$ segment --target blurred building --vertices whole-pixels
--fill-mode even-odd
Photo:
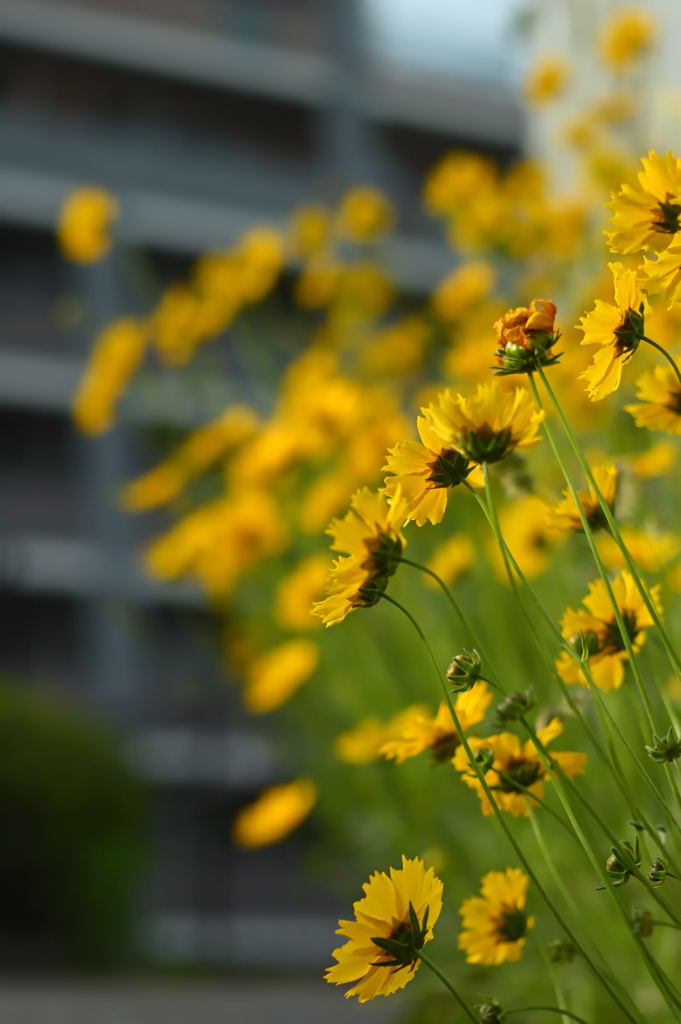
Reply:
[[[101,440],[82,440],[70,426],[69,405],[93,330],[117,310],[144,306],[124,263],[114,258],[93,269],[77,270],[60,259],[52,235],[59,204],[71,189],[86,182],[104,185],[121,197],[120,240],[145,252],[162,280],[181,274],[197,251],[230,245],[244,229],[264,221],[279,224],[300,201],[334,200],[348,183],[374,183],[385,189],[401,209],[401,229],[388,254],[391,270],[403,284],[417,291],[432,284],[450,260],[419,211],[422,174],[446,150],[460,145],[485,150],[505,162],[518,151],[521,117],[498,52],[482,52],[485,16],[500,20],[509,3],[480,2],[478,16],[460,3],[433,4],[431,68],[424,15],[417,40],[397,13],[410,5],[344,0],[0,0],[0,229],[2,236],[0,287],[0,403],[3,498],[0,508],[1,672],[51,686],[114,722],[135,762],[154,786],[155,856],[142,933],[146,952],[155,961],[307,965],[325,960],[335,910],[300,877],[297,840],[258,854],[243,855],[229,844],[229,822],[236,807],[278,776],[268,737],[241,713],[221,672],[217,631],[192,586],[155,587],[139,570],[135,552],[152,524],[127,518],[115,508],[119,483],[150,464],[160,437],[209,418],[225,404],[219,382],[158,371],[149,388],[125,403],[122,425]],[[449,67],[436,15],[459,7],[460,32],[452,41]]]

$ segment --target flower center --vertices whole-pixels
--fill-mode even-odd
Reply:
[[[396,571],[402,551],[402,541],[398,538],[394,538],[383,532],[365,539],[364,543],[368,555],[359,567],[367,573],[367,577],[359,589],[356,600],[357,604],[364,607],[369,607],[377,604],[386,589],[389,579]]]
[[[509,761],[503,770],[503,776],[500,780],[499,787],[503,792],[522,792],[533,784],[542,775],[542,765],[537,761],[531,761],[524,758],[517,758]]]
[[[522,938],[527,933],[527,916],[521,909],[513,908],[502,913],[500,922],[498,927],[497,934],[501,941],[514,942]]]
[[[469,473],[471,468],[466,457],[454,449],[443,449],[439,454],[428,466],[431,472],[427,479],[434,488],[453,487],[463,482]]]
[[[512,445],[513,437],[509,427],[499,431],[494,431],[486,422],[473,430],[468,430],[462,439],[462,447],[468,456],[474,461],[480,463],[493,463],[501,460]]]
[[[605,623],[599,637],[599,653],[616,653],[626,649],[617,621]],[[622,610],[621,617],[629,640],[633,642],[638,630],[636,613],[630,610]]]
[[[629,308],[624,314],[621,322],[614,332],[614,345],[617,357],[625,357],[633,353],[637,348],[644,333],[644,317],[642,312]]]
[[[670,391],[668,394],[668,399],[664,407],[668,410],[676,415],[681,415],[681,390],[676,391]]]
[[[667,193],[666,200],[658,203],[657,210],[658,219],[653,221],[653,226],[660,232],[670,234],[674,234],[679,231],[679,220],[681,216],[681,205],[675,203],[669,202],[670,194]]]
[[[430,746],[431,755],[436,762],[443,762],[451,759],[454,755],[459,744],[458,735],[454,732],[441,734]]]

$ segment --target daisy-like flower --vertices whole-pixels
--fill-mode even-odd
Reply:
[[[532,740],[528,740],[523,744],[514,733],[504,732],[487,738],[469,737],[468,742],[473,755],[482,750],[489,751],[493,760],[485,772],[485,781],[492,792],[499,807],[518,817],[528,817],[530,806],[536,806],[526,790],[542,799],[544,791],[544,781],[547,777],[545,766]],[[494,813],[492,804],[469,760],[465,749],[462,745],[456,751],[453,762],[456,769],[462,773],[463,781],[478,793],[481,801],[483,816],[488,816]],[[552,751],[551,756],[560,766],[563,772],[570,777],[584,773],[587,755],[580,752]],[[563,732],[563,723],[555,716],[544,728],[537,730],[536,734],[542,745],[547,746]]]
[[[592,363],[578,378],[586,380],[588,397],[593,401],[600,400],[619,389],[623,363],[632,356],[644,335],[644,317],[647,307],[646,301],[640,290],[636,271],[627,269],[621,263],[610,263],[609,267],[613,275],[614,289],[614,304],[596,300],[594,309],[587,313],[576,326],[583,334],[582,345],[600,345]]]
[[[236,844],[247,849],[255,849],[279,842],[285,838],[307,818],[316,802],[318,793],[316,785],[309,779],[301,778],[285,784],[273,786],[267,789],[251,804],[241,809],[234,821],[232,832],[233,839]]]
[[[462,918],[462,929],[458,941],[459,948],[466,952],[466,961],[473,964],[498,965],[504,962],[519,960],[523,951],[527,931],[535,925],[535,918],[524,911],[529,879],[521,869],[509,868],[502,872],[491,871],[482,878],[481,895],[468,898],[462,904],[459,911]]]
[[[604,582],[599,579],[589,585],[589,591],[578,610],[567,609],[560,623],[564,638],[577,649],[583,647],[587,656],[587,663],[595,684],[604,691],[618,689],[624,681],[625,664],[628,656]],[[612,582],[612,591],[634,652],[639,651],[645,640],[645,630],[653,625],[653,620],[631,575],[623,570]],[[567,684],[587,685],[579,664],[564,650],[557,660],[556,669]],[[659,585],[650,590],[651,600],[660,613]]]
[[[472,396],[455,395],[449,390],[442,392],[430,407],[433,425],[439,434],[448,438],[453,447],[475,463],[492,463],[502,460],[510,451],[532,447],[542,439],[536,434],[545,414],[536,409],[529,392],[521,387],[509,392],[496,381],[479,385]]]
[[[389,578],[393,575],[406,542],[401,532],[407,516],[406,505],[398,490],[394,496],[392,505],[388,505],[385,494],[362,487],[351,499],[350,509],[342,519],[333,519],[327,531],[333,539],[332,550],[344,553],[333,564],[327,583],[328,597],[313,605],[313,611],[328,627],[342,621],[356,607],[369,607],[378,603],[387,586]]]
[[[402,856],[402,869],[390,868],[390,874],[375,872],[363,886],[364,896],[353,905],[355,920],[338,922],[340,926],[336,933],[347,938],[345,944],[332,952],[337,963],[326,970],[325,980],[335,984],[356,983],[344,996],[357,996],[360,1003],[367,1002],[379,995],[387,996],[403,988],[414,976],[419,964],[418,951],[433,938],[433,926],[441,913],[443,885],[430,867],[427,871],[421,858],[408,859]]]
[[[662,366],[644,374],[636,381],[637,397],[641,404],[629,404],[624,407],[633,416],[637,426],[655,430],[659,430],[676,435],[681,435],[681,385],[676,375],[670,367]]]
[[[641,270],[647,293],[653,295],[664,293],[668,309],[672,309],[681,303],[681,241],[672,241],[668,247],[653,256],[645,256]]]
[[[558,356],[553,356],[552,347],[559,339],[560,335],[553,330],[557,308],[550,300],[536,299],[530,303],[530,308],[518,307],[507,311],[494,325],[497,337],[496,357],[499,369],[494,372],[498,375],[527,372],[536,368],[538,364],[544,366],[550,365],[558,361]]]
[[[399,490],[408,510],[408,520],[414,520],[420,527],[429,521],[434,525],[440,523],[445,513],[449,490],[470,478],[469,482],[475,486],[482,486],[484,482],[480,468],[454,447],[448,432],[437,429],[433,422],[432,413],[434,402],[422,409],[417,421],[417,428],[421,441],[409,441],[400,443],[389,450],[384,471],[390,474],[385,480],[385,489],[392,501]]]
[[[623,254],[633,253],[645,249],[662,250],[667,248],[680,228],[681,208],[681,161],[670,151],[663,157],[652,150],[646,158],[642,158],[643,169],[638,173],[638,186],[623,185],[607,206],[613,211],[610,223],[612,230],[606,230],[605,234],[611,251]]]
[[[398,765],[428,749],[436,764],[451,760],[459,745],[459,737],[453,723],[450,711],[446,703],[442,701],[436,715],[431,718],[421,712],[416,714],[409,720],[404,723],[402,731],[399,736],[383,744],[379,753],[387,759],[394,759]],[[488,685],[481,680],[469,691],[458,695],[455,702],[456,711],[462,728],[466,730],[482,721],[493,697]]]
[[[569,490],[563,490],[563,497],[547,514],[547,521],[550,526],[559,530],[571,532],[584,532],[578,506]],[[588,489],[577,489],[577,498],[585,519],[591,529],[595,530],[606,527],[607,521],[593,487],[590,483]],[[617,494],[619,474],[617,468],[612,465],[600,465],[593,468],[593,474],[597,487],[612,512]]]

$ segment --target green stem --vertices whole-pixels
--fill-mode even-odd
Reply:
[[[463,626],[471,638],[476,647],[482,650],[482,644],[475,629],[449,588],[442,578],[427,566],[412,560],[401,557],[395,557],[390,561],[409,565],[418,569],[432,578],[440,588]],[[488,657],[486,659],[494,675],[498,677],[497,671]]]
[[[652,705],[642,679],[629,633],[595,542],[591,527],[567,468],[561,455],[549,424],[544,421],[544,431],[560,468],[580,518],[584,534],[602,582],[606,590],[628,659],[631,666],[640,700],[648,721],[650,729],[654,732],[655,728]],[[545,411],[533,375],[528,374],[529,381],[538,409]]]
[[[528,811],[530,822],[540,853],[546,864],[556,887],[561,894],[565,903],[573,914],[577,914],[577,907],[562,878],[555,864],[548,846],[544,839],[537,817],[531,806],[528,805]]]
[[[670,922],[662,921],[654,919],[651,922],[652,924],[660,926],[669,927],[677,930],[681,930],[681,926],[677,924]]]
[[[538,372],[555,410],[570,445],[598,500],[612,535],[623,556],[643,600],[657,628],[669,661],[681,678],[681,660],[672,643],[656,606],[650,597],[647,587],[641,576],[637,566],[621,536],[620,532],[609,505],[600,491],[587,460],[569,423],[542,368],[538,366]]]
[[[412,624],[423,643],[436,673],[439,684],[443,690],[453,723],[471,765],[490,804],[499,827],[508,841],[533,884],[565,934],[580,952],[585,962],[595,976],[601,983],[629,1021],[636,1022],[637,1020],[621,997],[613,987],[609,979],[597,965],[578,940],[549,896],[516,840],[506,822],[486,779],[484,773],[477,764],[458,716],[445,681],[429,643],[417,621],[409,611],[397,601],[385,593],[381,596],[402,611]]]
[[[585,1019],[564,1008],[540,1005],[528,1006],[512,1009],[506,1011],[507,1016],[515,1013],[535,1011],[543,1011],[557,1013],[568,1017],[578,1022],[578,1024],[589,1024]]]
[[[479,1020],[470,1008],[461,997],[440,969],[421,951],[414,950],[414,955],[418,957],[438,978],[453,996],[468,1018],[476,1024],[479,1024]]]
[[[642,336],[640,340],[645,342],[659,351],[670,364],[680,384],[681,382],[681,372],[676,362],[668,351],[658,343],[647,337]]]

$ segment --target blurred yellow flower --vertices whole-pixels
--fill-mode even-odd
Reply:
[[[144,358],[147,342],[147,331],[144,324],[132,318],[123,318],[113,322],[97,334],[88,363],[73,400],[73,414],[76,425],[84,433],[94,435],[105,433],[113,424],[117,403],[123,395],[132,377]]]
[[[628,71],[651,47],[656,37],[656,22],[643,7],[619,10],[612,15],[603,27],[600,39],[601,52],[606,63],[616,72]]]
[[[76,190],[68,196],[61,207],[57,228],[57,239],[65,257],[74,262],[86,264],[99,261],[107,254],[111,246],[110,227],[118,216],[119,208],[116,198],[110,193],[103,189],[95,187],[84,187]]]
[[[191,479],[204,471],[231,449],[246,440],[256,429],[258,422],[256,413],[248,406],[236,405],[229,408],[216,419],[193,432],[169,458],[138,478],[125,485],[121,492],[121,504],[128,511],[138,512],[152,509],[167,503],[177,496]]]
[[[661,534],[629,526],[622,526],[620,530],[621,538],[638,568],[646,572],[657,572],[665,568],[678,554],[681,547],[681,542],[678,536],[672,533]],[[598,547],[602,560],[608,569],[624,569],[626,564],[622,552],[611,535],[607,534],[598,538]]]
[[[563,499],[546,514],[550,525],[559,530],[577,532],[583,532],[582,521],[577,504],[568,490],[563,490]],[[588,490],[578,489],[576,493],[583,514],[592,531],[606,526],[607,522],[593,487],[589,484]],[[593,475],[598,488],[612,512],[617,494],[619,475],[615,465],[600,465],[593,468]]]
[[[309,204],[299,207],[292,215],[289,226],[290,247],[294,256],[305,259],[315,256],[322,252],[328,244],[331,234],[331,218],[328,210],[322,205]]]
[[[321,627],[321,623],[312,613],[312,603],[320,599],[323,593],[328,571],[328,560],[322,555],[313,555],[299,562],[293,570],[278,582],[274,606],[274,618],[278,625],[285,629],[300,631],[312,630]]]
[[[249,849],[254,849],[274,844],[284,839],[308,817],[317,800],[318,793],[316,785],[309,779],[301,778],[290,783],[274,786],[267,789],[251,804],[245,807],[237,814],[232,827],[232,838],[236,845]]]
[[[470,536],[465,533],[456,533],[437,547],[426,563],[426,567],[435,573],[448,585],[454,585],[473,565],[476,559],[476,551],[474,543]],[[432,588],[437,588],[438,584],[425,573],[423,578],[426,585]]]
[[[435,290],[432,297],[432,308],[436,315],[446,322],[454,321],[468,312],[470,308],[488,296],[494,287],[496,275],[493,266],[488,262],[480,260],[464,264],[453,271],[442,280]]]
[[[560,538],[547,518],[547,508],[544,502],[535,495],[530,494],[519,498],[502,507],[499,514],[500,527],[506,543],[526,578],[532,579],[540,575],[548,569],[553,551]],[[490,539],[489,548],[492,563],[499,578],[508,583],[505,565],[497,544]]]
[[[363,245],[376,242],[393,228],[396,221],[396,213],[393,206],[384,194],[375,188],[365,186],[352,189],[343,196],[338,213],[338,229],[341,236],[352,242]]]
[[[284,642],[276,647],[259,655],[247,666],[246,685],[243,695],[244,703],[248,710],[258,714],[270,712],[278,708],[288,701],[311,676],[317,667],[319,659],[319,648],[312,641],[302,638],[295,638]]]
[[[660,430],[675,435],[681,435],[681,383],[672,369],[666,366],[662,366],[643,374],[636,382],[637,397],[640,404],[629,404],[624,407],[632,415],[637,426],[655,430]]]
[[[610,222],[611,230],[606,230],[605,234],[611,251],[623,254],[633,253],[645,249],[662,250],[668,247],[678,230],[681,213],[681,161],[670,151],[664,156],[660,156],[654,151],[650,151],[647,157],[641,158],[642,170],[637,174],[638,186],[623,184],[618,192],[607,205],[613,212]]]
[[[455,151],[445,155],[432,170],[426,179],[424,193],[424,200],[427,211],[436,214],[449,214],[481,192],[493,188],[496,182],[496,167],[492,160],[475,153],[464,151]]]
[[[583,646],[587,654],[587,664],[596,686],[605,691],[618,689],[624,681],[624,668],[628,656],[605,585],[600,579],[588,585],[588,593],[578,610],[567,609],[560,623],[563,636],[580,654]],[[653,620],[629,572],[623,570],[611,584],[614,597],[634,652],[639,651],[645,641],[645,630],[653,626]],[[587,686],[579,664],[566,651],[562,651],[556,662],[556,669],[567,684]],[[650,596],[656,608],[661,611],[658,585],[650,589]]]
[[[672,468],[676,461],[678,453],[675,444],[669,441],[661,441],[651,446],[647,451],[630,458],[629,464],[633,473],[640,479],[646,479],[665,474]]]
[[[459,910],[462,920],[462,929],[458,941],[459,948],[466,952],[466,963],[489,965],[496,965],[521,959],[525,944],[527,931],[535,925],[535,917],[525,914],[525,908],[529,878],[521,869],[509,868],[503,872],[491,871],[482,878],[481,895],[465,899]]]
[[[338,735],[334,743],[334,752],[337,758],[345,763],[358,765],[371,763],[379,758],[382,745],[395,736],[401,734],[406,724],[416,716],[427,714],[427,708],[422,705],[413,705],[402,710],[386,722],[372,716],[363,718],[352,728]]]
[[[346,997],[357,996],[360,1003],[368,1002],[379,995],[386,996],[402,989],[414,976],[421,962],[413,950],[418,950],[433,938],[433,927],[441,914],[443,885],[431,868],[427,869],[420,858],[410,860],[403,856],[401,869],[390,868],[390,875],[376,871],[363,886],[364,896],[353,905],[355,921],[341,921],[336,933],[348,939],[345,944],[332,952],[337,963],[326,970],[325,981],[336,984],[357,983],[345,993]],[[398,961],[396,951],[385,949],[376,939],[402,943],[405,950]],[[418,934],[414,934],[414,916],[418,927]]]
[[[438,763],[452,760],[460,742],[448,705],[442,701],[435,716],[431,718],[419,710],[409,719],[404,721],[401,733],[384,743],[379,752],[385,759],[393,759],[398,765],[428,749],[433,760]],[[482,721],[493,699],[493,695],[487,683],[479,680],[469,691],[457,695],[454,703],[461,726],[465,731]]]
[[[484,778],[499,807],[517,817],[528,817],[530,809],[539,806],[526,791],[542,800],[544,792],[544,781],[548,778],[545,766],[532,740],[527,740],[524,744],[515,734],[505,732],[484,738],[472,736],[467,739],[473,756],[480,750],[490,750],[494,756],[493,764],[485,771]],[[454,756],[454,766],[461,773],[464,783],[479,795],[483,815],[488,816],[494,813],[493,807],[469,759],[464,747],[460,745]],[[582,753],[551,750],[551,757],[569,777],[584,773],[588,755]],[[536,734],[542,745],[546,746],[563,732],[563,723],[555,716],[546,727],[537,730]]]
[[[538,106],[544,105],[556,99],[563,93],[570,76],[570,65],[563,57],[542,57],[531,70],[526,83],[525,94],[528,100]]]

